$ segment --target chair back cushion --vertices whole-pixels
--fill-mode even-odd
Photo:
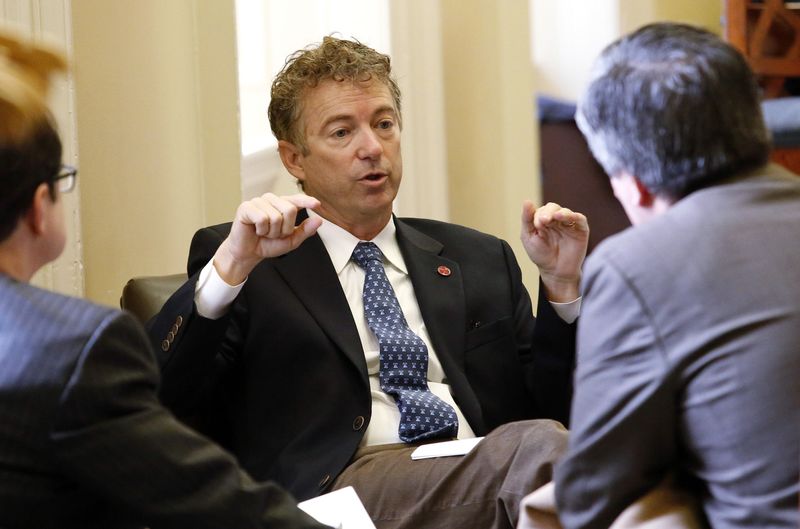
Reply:
[[[171,275],[139,277],[130,279],[124,288],[120,300],[121,308],[130,311],[144,324],[151,318],[158,313],[168,298],[188,279],[185,273]]]

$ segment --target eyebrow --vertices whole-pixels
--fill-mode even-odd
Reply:
[[[337,114],[329,118],[322,123],[321,128],[323,130],[328,127],[332,123],[339,121],[347,121],[353,119],[352,114]],[[376,109],[373,113],[373,117],[385,113],[391,113],[394,118],[397,114],[393,106],[389,105],[385,105]]]

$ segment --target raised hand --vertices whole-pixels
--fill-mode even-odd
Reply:
[[[278,256],[290,252],[315,233],[321,224],[321,218],[308,218],[295,227],[298,210],[305,208],[313,209],[319,206],[319,200],[303,194],[287,196],[279,196],[269,193],[244,202],[238,208],[229,235],[218,249],[214,257],[214,265],[221,278],[227,283],[233,285],[241,283],[258,263],[265,258]]]
[[[554,203],[545,204],[537,209],[530,200],[523,202],[522,217],[521,239],[528,256],[537,266],[549,300],[557,302],[568,302],[577,299],[580,294],[581,267],[586,255],[589,233],[589,226],[585,216]]]

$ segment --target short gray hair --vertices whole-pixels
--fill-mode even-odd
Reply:
[[[742,55],[711,32],[685,24],[659,23],[645,26],[613,43],[604,50],[594,65],[589,86],[578,105],[576,119],[594,155],[611,177],[627,172],[635,176],[653,193],[679,198],[716,180],[767,163],[770,146],[769,134],[764,124],[756,80]]]

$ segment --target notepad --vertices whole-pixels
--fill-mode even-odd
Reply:
[[[426,444],[418,447],[411,455],[411,460],[416,460],[430,458],[454,456],[462,456],[470,452],[484,437],[476,437],[478,438],[463,439]]]
[[[337,529],[376,529],[372,521],[353,487],[346,487],[299,503],[298,507],[321,523]]]

